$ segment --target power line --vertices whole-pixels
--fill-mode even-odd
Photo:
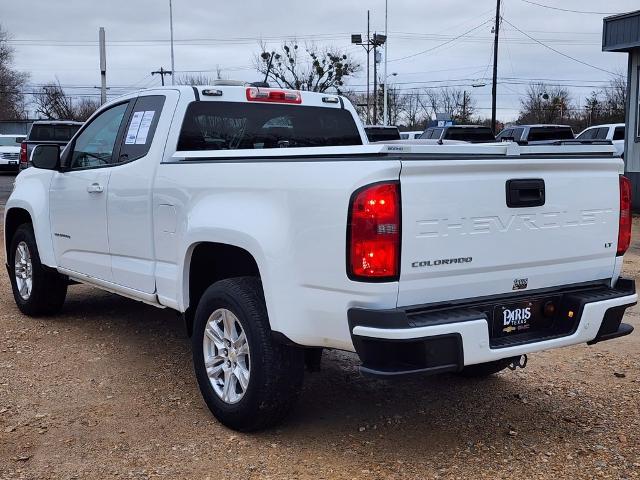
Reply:
[[[560,11],[572,13],[585,14],[608,15],[615,15],[620,12],[604,12],[588,11],[584,11],[568,9],[546,5],[538,3],[528,0],[521,0],[522,2],[544,8]]]
[[[453,42],[469,34],[487,24],[493,20],[491,18],[471,29],[459,35],[432,48],[403,57],[389,60],[389,62],[393,62],[400,61],[415,57],[423,54],[428,53],[437,49]]]
[[[518,31],[532,40],[544,47],[564,57],[591,68],[616,76],[621,76],[618,74],[578,59],[562,52],[538,40],[520,29],[507,20],[503,18],[504,23],[505,22]]]

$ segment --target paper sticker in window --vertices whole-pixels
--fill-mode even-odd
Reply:
[[[141,121],[140,125],[135,142],[135,144],[146,144],[147,139],[148,135],[155,113],[155,111],[145,111]]]
[[[135,144],[138,132],[144,112],[134,112],[126,137],[125,144]]]

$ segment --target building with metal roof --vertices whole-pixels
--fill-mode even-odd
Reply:
[[[627,92],[625,150],[625,169],[634,186],[634,210],[640,210],[640,10],[604,18],[602,50],[608,52],[628,52]]]

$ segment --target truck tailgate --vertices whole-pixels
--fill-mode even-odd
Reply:
[[[620,159],[591,157],[521,158],[513,157],[462,160],[422,159],[418,157],[402,160],[401,185],[403,227],[398,306],[406,306],[545,288],[611,278],[615,262],[619,215],[619,181],[622,165]],[[536,191],[544,185],[544,204]],[[508,207],[509,184],[512,188],[512,205]]]

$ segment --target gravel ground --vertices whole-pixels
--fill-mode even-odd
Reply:
[[[32,319],[22,316],[14,305],[7,277],[0,275],[0,479],[170,478],[228,479],[279,478],[325,479],[342,478],[433,478],[443,479],[492,478],[640,478],[640,370],[638,334],[590,347],[584,345],[532,355],[526,370],[508,371],[487,380],[465,380],[451,375],[386,383],[359,376],[355,356],[335,351],[324,356],[322,372],[307,375],[301,401],[290,419],[277,430],[247,435],[228,430],[215,421],[201,399],[191,368],[190,344],[176,315],[84,286],[72,286],[63,314],[51,319]],[[640,268],[640,241],[636,241],[626,261],[626,274],[636,276]],[[5,199],[11,177],[0,177],[0,203]],[[627,312],[626,321],[640,328],[637,307]],[[640,219],[636,219],[636,238],[640,240]]]

